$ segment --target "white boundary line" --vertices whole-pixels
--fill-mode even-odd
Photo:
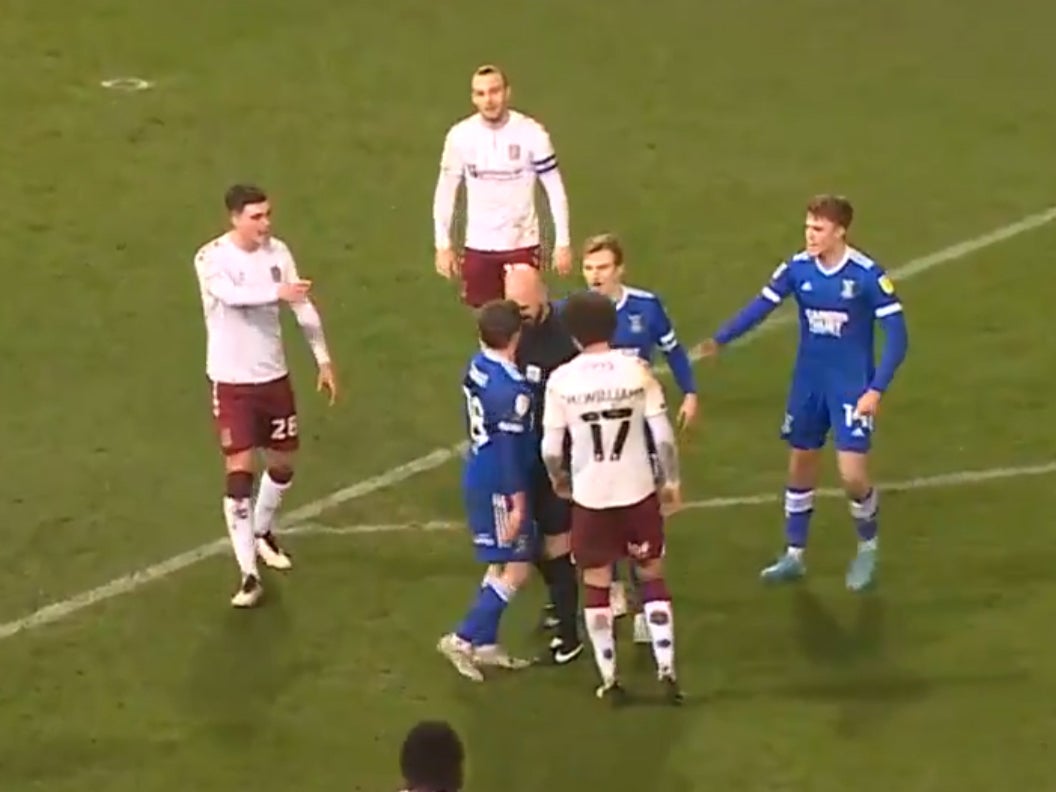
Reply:
[[[166,560],[119,577],[97,587],[45,606],[23,617],[0,625],[0,640],[58,621],[95,604],[132,591],[148,583],[171,575],[202,560],[223,552],[228,546],[227,539],[218,539],[174,556]],[[288,512],[282,522],[285,527],[296,528],[299,524],[312,521],[328,510],[346,502],[392,486],[423,472],[439,467],[462,453],[466,443],[460,443],[436,450],[370,478],[358,482]],[[965,257],[1003,241],[1056,221],[1056,206],[1027,216],[1017,221],[918,258],[890,271],[891,278],[904,280]],[[774,316],[741,343],[748,342],[793,321],[792,315]]]
[[[877,489],[885,494],[939,488],[967,486],[1016,478],[1041,476],[1056,473],[1056,460],[1036,465],[959,471],[879,484]],[[425,522],[388,523],[332,526],[311,522],[301,524],[283,533],[306,535],[336,535],[340,536],[417,531],[444,531],[465,529],[462,522],[434,520]],[[685,502],[679,513],[694,510],[708,510],[783,503],[784,497],[779,491],[742,496],[721,497]],[[842,498],[846,496],[840,488],[823,488],[816,491],[814,496],[824,498]]]

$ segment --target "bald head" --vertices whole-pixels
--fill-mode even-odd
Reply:
[[[505,274],[505,293],[506,299],[513,301],[519,306],[522,316],[532,321],[538,319],[547,300],[547,290],[540,271],[535,267],[524,264],[515,264],[508,267]]]

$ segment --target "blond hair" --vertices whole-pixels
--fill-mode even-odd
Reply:
[[[590,237],[584,242],[583,249],[584,256],[604,251],[612,252],[616,266],[622,265],[624,258],[624,253],[622,244],[616,235],[611,233],[601,233]]]

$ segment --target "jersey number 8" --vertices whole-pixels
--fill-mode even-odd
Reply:
[[[485,413],[483,405],[479,397],[473,395],[468,388],[463,387],[467,405],[468,430],[472,447],[476,449],[487,443],[489,438],[485,425]]]

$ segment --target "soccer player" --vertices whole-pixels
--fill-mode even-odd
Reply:
[[[529,489],[530,506],[543,544],[538,566],[549,591],[549,604],[544,611],[544,627],[557,627],[550,645],[550,658],[557,665],[566,664],[580,656],[583,650],[578,628],[578,583],[570,552],[571,511],[568,501],[555,495],[538,451],[541,437],[545,387],[552,371],[578,354],[575,343],[558,316],[553,303],[549,301],[541,273],[528,265],[513,265],[506,274],[505,289],[509,298],[518,304],[524,323],[516,357],[517,364],[533,391],[532,427],[537,458]]]
[[[556,493],[572,500],[572,550],[584,582],[584,619],[602,681],[596,695],[619,703],[624,695],[618,679],[613,615],[610,604],[611,569],[616,562],[629,557],[637,567],[658,676],[673,704],[683,700],[676,680],[672,601],[663,574],[664,536],[662,509],[675,510],[680,503],[679,462],[673,428],[668,420],[662,388],[647,364],[609,344],[617,325],[616,307],[606,296],[591,292],[572,294],[561,315],[583,353],[553,372],[546,391],[542,455]],[[647,424],[657,451],[658,465],[655,471],[647,440]],[[571,437],[571,465],[565,462],[564,441],[567,432]]]
[[[404,792],[460,792],[464,782],[464,748],[456,732],[448,723],[441,721],[422,721],[415,725],[406,735],[400,751],[400,768],[404,781]]]
[[[469,447],[463,471],[462,485],[468,525],[478,560],[488,567],[471,608],[455,631],[443,636],[436,647],[461,674],[474,681],[484,681],[480,666],[520,669],[529,663],[511,656],[497,643],[500,620],[508,604],[528,578],[536,552],[528,492],[535,451],[530,424],[532,408],[531,390],[514,363],[522,322],[517,304],[509,301],[493,301],[484,305],[476,318],[482,350],[471,359],[463,379]]]
[[[584,244],[582,266],[584,279],[591,290],[604,294],[615,303],[617,311],[617,328],[611,344],[615,347],[632,350],[645,361],[652,364],[657,349],[663,352],[683,397],[678,414],[679,427],[685,428],[694,422],[698,409],[697,388],[693,368],[688,353],[679,341],[662,301],[655,293],[624,285],[625,266],[623,245],[615,235],[606,233],[590,237]],[[616,576],[619,572],[615,569],[611,597],[613,612],[616,617],[624,615],[628,609],[625,585]],[[644,613],[637,611],[634,621],[634,638],[637,643],[649,643],[650,639]],[[631,568],[632,583],[636,586]]]
[[[765,581],[787,581],[805,574],[804,556],[820,467],[820,452],[832,430],[839,472],[858,536],[858,550],[846,574],[846,586],[854,592],[866,588],[873,579],[877,561],[878,495],[868,473],[868,457],[878,408],[908,350],[908,336],[902,305],[890,279],[874,260],[848,244],[846,237],[854,216],[852,204],[841,196],[819,195],[807,204],[805,230],[806,249],[779,265],[760,294],[703,345],[702,354],[709,357],[762,322],[786,298],[794,295],[799,315],[800,338],[781,434],[791,448],[785,503],[786,548],[784,554],[760,573]],[[878,367],[874,363],[874,323],[882,325],[885,339]]]
[[[510,85],[502,69],[488,65],[476,69],[471,80],[471,98],[477,112],[452,126],[445,137],[433,207],[437,272],[448,279],[461,275],[463,301],[475,308],[503,296],[503,272],[506,265],[522,263],[541,266],[540,228],[535,201],[535,186],[538,179],[546,193],[555,228],[554,268],[563,275],[571,271],[571,259],[568,199],[548,131],[536,120],[510,108]],[[450,235],[457,192],[463,178],[466,184],[466,211],[465,248],[458,262]]]
[[[318,363],[318,390],[327,390],[331,405],[339,392],[321,320],[309,296],[312,282],[301,279],[289,247],[271,233],[271,208],[267,194],[255,186],[235,185],[224,196],[232,229],[198,249],[195,260],[207,332],[207,376],[211,383],[213,415],[225,461],[226,483],[223,511],[243,582],[231,601],[236,608],[256,605],[262,594],[256,554],[271,568],[289,569],[293,563],[274,538],[275,516],[294,476],[294,457],[299,445],[297,412],[285,358],[280,321],[280,304],[287,303],[292,309]],[[265,465],[253,505],[255,453],[261,449]]]

